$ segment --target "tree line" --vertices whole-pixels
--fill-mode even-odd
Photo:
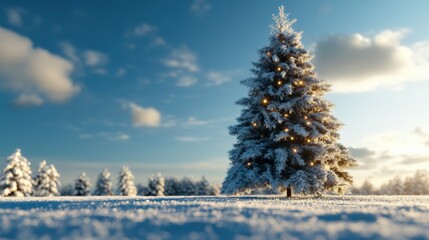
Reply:
[[[91,183],[89,178],[84,172],[80,174],[73,184],[69,184],[61,187],[60,179],[60,175],[53,164],[49,164],[45,161],[41,161],[36,175],[32,177],[31,165],[30,161],[22,155],[20,149],[16,149],[14,153],[7,158],[7,163],[0,178],[0,196],[7,197],[24,197],[35,196],[39,197],[58,196],[88,196],[92,195],[99,196],[110,196],[114,195],[125,196],[164,196],[195,195],[219,195],[219,186],[210,184],[204,176],[199,182],[186,177],[180,180],[173,177],[165,177],[160,174],[155,175],[149,178],[147,185],[139,184],[135,186],[134,176],[130,169],[126,166],[122,167],[118,178],[116,191],[114,192],[111,174],[106,168],[98,175],[95,186],[94,191],[91,191]]]
[[[429,195],[429,172],[424,170],[417,170],[412,176],[408,176],[403,178],[396,176],[380,186],[379,188],[375,187],[368,179],[359,187],[354,187],[352,190],[352,194],[367,195]]]

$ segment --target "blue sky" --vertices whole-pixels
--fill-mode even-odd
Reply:
[[[269,26],[272,21],[271,16],[282,3],[297,21],[293,28],[304,33],[302,43],[316,55],[314,62],[319,75],[333,84],[333,91],[326,96],[335,104],[334,115],[345,125],[341,131],[343,143],[351,148],[353,154],[361,163],[362,168],[352,171],[358,184],[368,177],[379,183],[395,175],[403,175],[429,167],[429,112],[423,109],[429,104],[429,34],[425,25],[429,20],[427,1],[415,1],[411,4],[403,1],[257,1],[195,0],[161,1],[63,1],[1,1],[0,6],[0,155],[4,159],[18,146],[35,166],[43,159],[56,165],[63,177],[63,182],[71,182],[81,171],[85,171],[94,179],[105,166],[115,174],[123,164],[130,166],[139,182],[144,182],[151,174],[159,172],[167,175],[200,177],[206,175],[211,181],[222,182],[228,163],[227,154],[235,140],[228,135],[227,126],[234,124],[240,109],[233,103],[246,94],[247,89],[238,82],[250,75],[251,62],[257,60],[257,50],[268,43]]]

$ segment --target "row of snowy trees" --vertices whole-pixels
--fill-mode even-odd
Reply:
[[[100,173],[96,181],[95,190],[91,193],[91,184],[89,178],[83,171],[75,181],[74,185],[67,185],[60,189],[60,175],[53,164],[48,165],[46,161],[41,162],[37,173],[34,178],[32,176],[31,165],[30,161],[21,154],[21,150],[17,149],[12,155],[7,158],[7,164],[3,172],[0,177],[0,196],[7,197],[22,197],[35,196],[39,197],[50,196],[87,196],[91,195],[102,196],[120,195],[121,196],[134,196],[138,195],[151,196],[193,195],[215,195],[219,194],[219,187],[216,185],[212,185],[203,177],[201,181],[194,181],[189,178],[185,178],[178,180],[172,177],[165,178],[160,174],[150,177],[147,186],[139,185],[137,190],[134,180],[134,175],[128,167],[123,167],[119,173],[116,192],[113,191],[113,185],[110,172],[106,169]]]
[[[374,187],[374,186],[370,181],[366,180],[360,187],[356,187],[352,189],[352,194],[369,195],[429,195],[429,172],[424,170],[418,170],[412,176],[408,176],[404,178],[397,176],[387,182],[388,183],[383,184],[378,188]]]
[[[134,196],[138,195],[143,196],[181,196],[204,195],[218,195],[220,191],[219,186],[210,184],[204,176],[199,182],[186,177],[180,180],[173,177],[165,177],[160,174],[150,177],[147,185],[138,184],[137,187],[134,183],[134,177],[129,168],[123,167],[120,173],[116,194],[123,196]],[[61,196],[87,196],[92,195],[99,196],[107,196],[114,195],[112,188],[111,174],[106,169],[98,176],[94,192],[91,194],[91,185],[88,176],[83,172],[76,181],[74,185],[66,185],[61,190]]]
[[[7,158],[7,164],[0,179],[0,196],[10,197],[45,196],[58,196],[59,194],[58,188],[60,184],[59,179],[60,176],[54,165],[48,165],[45,160],[41,162],[36,176],[32,179],[32,172],[30,167],[31,163],[22,155],[20,149],[17,149],[12,155]]]

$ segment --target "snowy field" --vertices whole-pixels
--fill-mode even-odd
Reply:
[[[429,196],[327,196],[318,199],[310,198],[298,198],[287,199],[270,196],[222,197],[90,197],[38,198],[0,198],[0,239],[206,239],[380,239],[429,239]]]

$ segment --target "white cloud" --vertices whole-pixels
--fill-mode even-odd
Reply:
[[[134,33],[137,36],[146,36],[151,33],[155,32],[157,29],[157,27],[144,23],[140,25],[136,27],[135,26]]]
[[[78,56],[76,48],[74,46],[67,42],[61,42],[60,45],[62,51],[65,56],[72,61],[79,64],[80,60]]]
[[[20,107],[41,106],[43,103],[43,99],[37,95],[35,94],[22,94],[14,101],[14,105]]]
[[[211,10],[211,5],[205,0],[194,0],[194,1],[190,7],[190,10],[193,12],[197,14],[204,14]]]
[[[225,72],[217,71],[210,71],[207,73],[207,77],[209,81],[209,86],[216,86],[221,85],[230,81],[234,78],[233,77],[237,76],[240,72],[239,70],[234,70],[232,71],[223,71]]]
[[[376,134],[363,139],[361,143],[350,149],[352,155],[359,161],[361,166],[357,169],[352,171],[363,179],[370,176],[379,182],[382,182],[396,174],[404,174],[412,172],[419,169],[427,169],[429,166],[429,150],[427,143],[429,140],[429,126],[424,126],[410,130],[403,130]],[[382,173],[385,175],[380,175]]]
[[[11,8],[6,10],[7,17],[9,24],[19,27],[22,26],[22,21],[23,23],[22,16],[22,10],[15,8]]]
[[[160,126],[161,122],[161,113],[157,110],[153,108],[144,108],[136,104],[131,102],[126,105],[131,109],[131,113],[133,125],[135,127],[156,127]]]
[[[103,65],[107,63],[108,61],[108,57],[106,54],[93,50],[86,50],[83,54],[85,61],[86,65],[91,67]]]
[[[119,77],[123,77],[126,73],[126,69],[124,68],[119,68],[117,71],[116,76]]]
[[[34,48],[31,40],[12,31],[0,27],[0,88],[18,93],[19,94],[31,95],[34,101],[36,98],[43,99],[53,102],[62,102],[67,100],[80,91],[79,87],[75,85],[70,77],[74,67],[72,63],[62,57],[52,54],[46,50],[41,48]],[[28,97],[21,97],[21,101],[26,98],[28,103]]]
[[[166,45],[166,41],[161,37],[157,36],[155,36],[151,44],[151,46],[159,46]]]
[[[192,143],[196,142],[200,142],[209,140],[209,138],[205,137],[200,137],[184,136],[180,136],[182,137],[178,137],[177,136],[176,141],[183,142],[192,142]]]
[[[184,77],[180,77],[176,84],[176,86],[183,87],[188,87],[193,85],[197,83],[198,79],[194,77],[188,76],[182,76]]]
[[[163,61],[165,65],[172,68],[188,70],[186,71],[190,72],[196,72],[200,69],[199,68],[197,64],[197,56],[187,48],[185,47],[181,47],[183,48],[176,49],[171,52],[170,57],[166,59]]]
[[[79,138],[84,139],[95,139],[95,138],[108,140],[111,141],[126,141],[130,139],[130,136],[127,134],[120,132],[115,133],[107,132],[98,132],[100,133],[93,134],[83,133],[79,134]]]
[[[360,34],[330,36],[317,43],[315,47],[315,57],[314,62],[320,77],[326,79],[333,84],[333,90],[339,92],[359,92],[371,90],[381,87],[387,87],[396,88],[407,82],[416,81],[429,80],[429,41],[421,42],[410,45],[405,45],[401,43],[401,39],[409,32],[406,30],[400,30],[396,31],[388,30],[384,30],[372,38],[366,37]]]

